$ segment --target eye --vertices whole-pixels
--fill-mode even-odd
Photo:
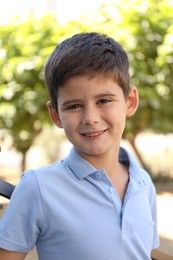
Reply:
[[[97,103],[98,104],[103,104],[111,102],[111,99],[107,99],[103,98],[104,99],[100,99]]]
[[[80,104],[71,104],[73,105],[69,105],[67,108],[67,110],[75,110],[81,108],[83,106]]]

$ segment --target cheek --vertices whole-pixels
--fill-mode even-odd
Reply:
[[[76,129],[76,123],[75,118],[69,116],[66,116],[62,117],[61,121],[65,132],[67,136],[68,135],[72,135],[74,130]]]
[[[119,107],[119,110],[113,111],[111,112],[113,113],[107,114],[106,113],[105,119],[112,127],[113,129],[117,131],[121,134],[123,133],[125,127],[126,119],[126,115],[123,110],[122,111]]]
[[[108,120],[113,123],[124,122],[126,118],[126,111],[120,107],[114,107],[116,108],[109,110],[111,111],[104,111],[104,115],[103,115],[105,119],[105,120],[109,121]]]
[[[72,141],[73,137],[73,131],[70,127],[70,125],[69,127],[67,123],[64,127],[64,131],[65,135],[70,142]]]

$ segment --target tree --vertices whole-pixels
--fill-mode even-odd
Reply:
[[[18,22],[4,27],[0,27],[1,38],[0,43],[0,67],[1,71],[0,84],[0,95],[1,99],[0,106],[0,128],[5,128],[9,131],[13,138],[13,144],[17,150],[23,152],[25,163],[25,155],[35,139],[42,130],[44,123],[48,123],[47,109],[45,104],[48,99],[47,91],[44,85],[43,70],[45,61],[48,56],[57,43],[76,33],[88,31],[96,31],[108,34],[116,40],[120,42],[128,52],[131,65],[130,72],[132,79],[131,83],[139,87],[140,101],[139,108],[135,116],[128,120],[124,138],[128,139],[139,156],[141,161],[143,161],[137,148],[135,142],[137,135],[149,128],[150,130],[167,133],[173,131],[172,114],[173,90],[171,77],[173,72],[172,51],[173,43],[172,39],[173,25],[173,4],[167,0],[160,0],[158,5],[158,0],[149,0],[142,2],[138,0],[122,0],[121,3],[103,6],[93,18],[82,17],[78,22],[71,21],[61,27],[53,17],[44,17],[39,20],[31,16],[24,22],[19,19]]]
[[[0,27],[1,40],[0,41],[0,68],[1,72],[0,81],[0,129],[6,129],[12,137],[12,146],[22,153],[23,159],[21,167],[22,172],[25,168],[25,162],[26,154],[35,139],[42,130],[45,123],[49,123],[46,104],[49,98],[46,87],[45,86],[43,73],[45,61],[57,43],[68,36],[72,32],[68,26],[59,26],[54,17],[48,16],[44,17],[39,20],[32,16],[30,16],[24,21],[20,18],[13,22],[15,23]]]
[[[155,1],[157,0],[150,0],[142,2],[137,0],[124,0],[112,6],[111,15],[107,12],[107,6],[103,6],[101,11],[105,19],[104,23],[108,25],[106,29],[112,37],[120,41],[128,52],[131,66],[130,70],[131,78],[131,84],[138,86],[140,98],[139,107],[134,117],[127,121],[127,126],[124,134],[124,138],[128,139],[133,147],[145,168],[146,166],[135,144],[135,141],[138,134],[148,129],[149,129],[155,132],[164,133],[172,132],[173,130],[172,114],[173,94],[172,76],[173,68],[173,40],[172,36],[173,30],[173,15],[173,4],[167,0]]]

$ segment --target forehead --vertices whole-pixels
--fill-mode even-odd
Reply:
[[[85,74],[77,75],[70,77],[64,81],[62,85],[59,86],[60,89],[66,87],[71,87],[78,86],[78,84],[87,85],[91,83],[94,83],[98,85],[105,84],[107,82],[111,81],[116,83],[117,84],[118,84],[116,80],[116,79],[115,75],[111,74],[107,75],[109,74],[93,73],[91,74]]]
[[[114,95],[116,95],[122,92],[122,88],[120,87],[116,81],[109,77],[105,77],[98,75],[91,77],[85,75],[83,76],[77,76],[69,78],[62,87],[59,88],[58,93],[58,99],[60,99],[63,97],[73,98],[88,97],[92,98],[99,95],[111,93]]]

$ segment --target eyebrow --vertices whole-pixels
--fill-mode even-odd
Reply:
[[[109,96],[117,96],[117,95],[111,92],[107,91],[102,93],[101,93],[95,96],[97,98]]]

